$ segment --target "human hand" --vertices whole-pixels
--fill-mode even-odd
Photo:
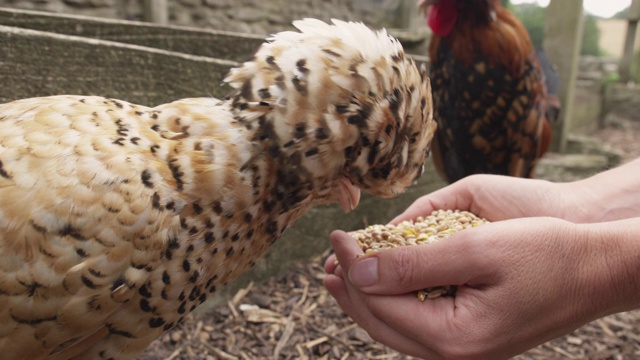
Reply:
[[[604,257],[603,251],[612,240],[602,235],[604,225],[578,225],[553,218],[527,218],[493,223],[462,231],[438,243],[385,250],[365,256],[352,238],[340,230],[331,234],[331,241],[340,265],[336,267],[331,257],[324,266],[328,273],[323,283],[343,309],[375,339],[403,353],[428,359],[447,358],[491,359],[508,358],[543,342],[564,334],[591,320],[621,309],[610,306],[620,287],[614,274],[625,272],[620,259],[630,252],[617,247]],[[458,285],[456,296],[419,302],[416,298],[415,291],[440,285]],[[634,285],[629,291],[638,291]]]
[[[524,217],[545,216],[556,217],[575,222],[587,222],[589,215],[586,208],[576,205],[581,197],[589,196],[589,192],[579,183],[554,183],[542,180],[527,179],[495,175],[474,175],[462,179],[455,183],[419,198],[401,214],[390,222],[396,224],[404,220],[414,219],[421,215],[429,215],[433,210],[442,209],[449,209],[466,210],[491,221],[503,220]]]

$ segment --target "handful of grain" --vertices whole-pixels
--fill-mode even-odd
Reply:
[[[419,217],[414,221],[404,221],[396,225],[372,225],[364,229],[350,232],[351,236],[355,239],[366,254],[385,249],[403,246],[426,244],[441,240],[457,232],[468,228],[475,227],[489,222],[467,211],[437,210],[427,217]],[[418,299],[422,301],[443,296],[453,296],[456,290],[456,286],[441,286],[422,290],[418,292]]]

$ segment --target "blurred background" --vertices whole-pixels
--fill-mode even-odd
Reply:
[[[427,49],[431,33],[414,0],[0,0],[0,102],[26,97],[66,93],[108,96],[151,106],[183,97],[208,96],[223,97],[228,89],[218,86],[229,68],[250,57],[267,35],[291,28],[291,21],[306,17],[361,21],[373,28],[384,27],[401,40],[408,53],[421,62],[428,62]],[[348,217],[333,209],[313,210],[284,235],[257,266],[178,327],[158,341],[139,359],[236,359],[275,358],[397,359],[406,358],[374,342],[342,313],[320,284],[323,274],[321,264],[327,254],[329,229],[352,229],[387,221],[422,194],[445,186],[430,167],[419,183],[401,198],[383,202],[365,197],[358,211]],[[562,105],[561,118],[554,130],[552,151],[540,160],[537,177],[554,181],[567,181],[582,178],[640,156],[640,35],[637,28],[640,17],[640,0],[506,0],[502,4],[518,16],[528,30],[535,47],[544,49],[559,78],[557,91]],[[549,342],[521,356],[517,360],[546,359],[640,359],[640,311],[600,319],[563,338]],[[241,307],[249,303],[258,308]]]
[[[0,7],[34,10],[128,20],[151,21],[170,24],[266,35],[288,28],[293,20],[305,17],[312,17],[328,20],[333,17],[348,20],[358,20],[375,27],[410,28],[427,31],[422,17],[418,13],[414,0],[323,0],[319,1],[305,0],[279,0],[271,1],[249,0],[89,0],[0,0]],[[584,31],[581,54],[617,58],[622,56],[627,25],[627,13],[632,0],[585,0],[583,4],[584,10]],[[503,1],[525,24],[535,44],[541,45],[544,35],[546,8],[551,0],[512,0]],[[640,37],[635,38],[640,44]]]

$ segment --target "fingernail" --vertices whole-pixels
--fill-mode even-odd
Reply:
[[[375,257],[371,257],[356,261],[352,265],[349,271],[349,279],[353,285],[360,287],[372,286],[377,283],[378,279],[378,259]]]

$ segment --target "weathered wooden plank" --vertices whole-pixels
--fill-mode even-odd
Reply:
[[[107,19],[73,15],[64,15],[42,12],[0,8],[0,25],[10,26],[57,33],[119,42],[150,47],[189,54],[236,61],[243,61],[249,58],[265,39],[260,36],[222,31],[191,28],[176,26],[163,26],[156,24],[141,22]]]
[[[154,105],[186,97],[210,96],[223,97],[231,89],[220,86],[225,75],[235,62],[185,54],[145,47],[102,40],[65,35],[12,27],[0,26],[0,84],[0,102],[27,97],[66,94],[99,95],[117,98],[146,105]]]

